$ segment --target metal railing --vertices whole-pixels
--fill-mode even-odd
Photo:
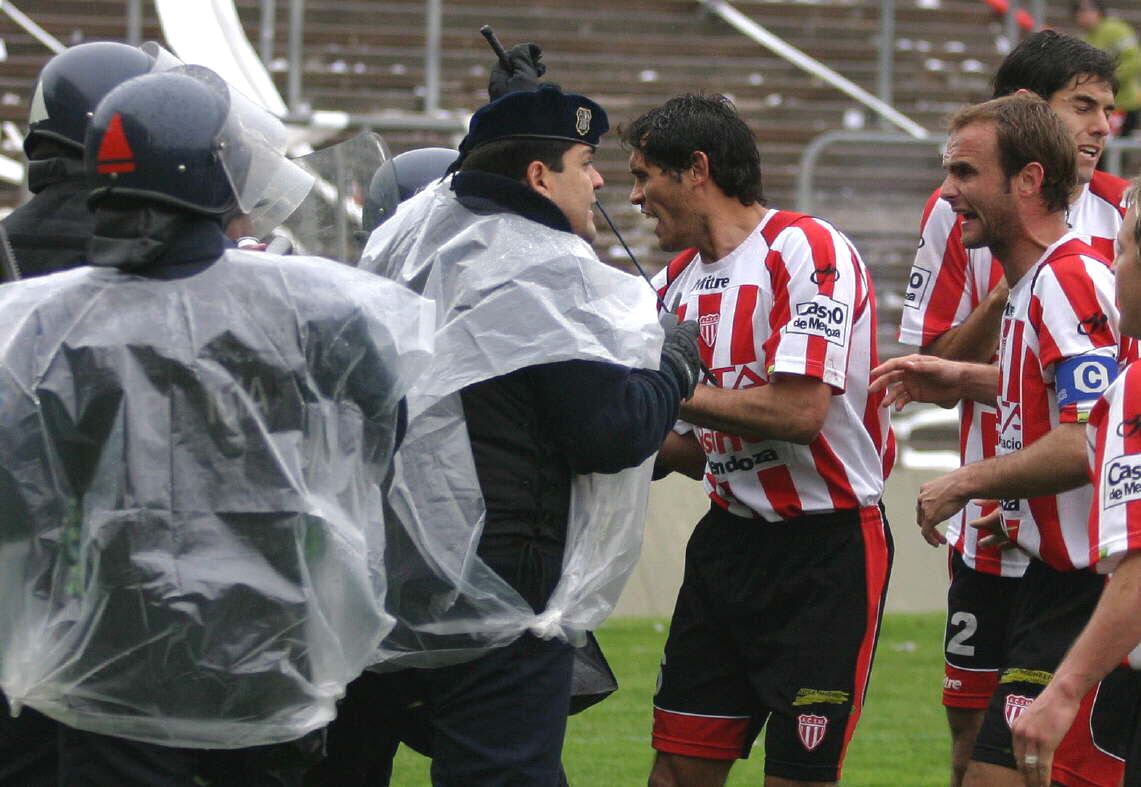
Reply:
[[[937,156],[942,150],[945,140],[943,136],[920,139],[897,133],[886,132],[837,130],[824,133],[814,138],[801,154],[797,173],[795,203],[797,212],[815,213],[815,192],[814,187],[817,165],[823,154],[830,148],[839,144],[873,143],[885,147],[896,146],[900,148],[930,147]],[[1141,171],[1122,173],[1124,157],[1127,153],[1141,153],[1141,138],[1113,139],[1103,153],[1106,170],[1122,177],[1130,178],[1141,175]]]
[[[883,119],[917,139],[925,139],[928,135],[928,130],[890,106],[890,94],[886,100],[872,95],[859,86],[769,31],[739,11],[726,0],[697,0],[701,5],[721,18],[731,26],[793,65],[821,79],[867,107]],[[894,36],[889,37],[882,31],[879,44],[881,48],[881,69],[889,69]],[[894,20],[894,6],[892,0],[883,0],[883,19]],[[881,91],[890,85],[891,79],[880,76]],[[889,54],[884,54],[885,48]]]

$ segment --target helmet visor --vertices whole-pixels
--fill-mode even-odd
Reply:
[[[224,92],[228,107],[227,117],[219,133],[218,156],[235,195],[239,210],[250,216],[259,235],[266,234],[288,217],[304,199],[313,185],[314,178],[285,157],[287,130],[279,119],[234,89],[214,73],[200,66],[189,65],[181,67],[216,90]]]

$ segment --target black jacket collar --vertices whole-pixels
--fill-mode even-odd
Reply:
[[[469,209],[480,213],[511,212],[555,230],[573,232],[565,215],[555,203],[519,182],[499,175],[475,171],[456,173],[452,181],[452,188],[460,202]]]
[[[191,273],[216,261],[232,243],[224,234],[218,220],[204,215],[170,209],[157,205],[135,206],[120,209],[101,204],[95,211],[95,231],[89,247],[89,263],[96,266],[113,267],[160,277],[174,277]]]
[[[38,193],[48,186],[60,182],[71,181],[84,182],[86,177],[83,160],[79,158],[60,157],[32,160],[28,164],[28,189],[33,193]]]

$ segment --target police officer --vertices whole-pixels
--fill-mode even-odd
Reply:
[[[508,625],[499,646],[467,662],[398,672],[387,698],[400,702],[399,686],[419,691],[431,730],[432,778],[434,785],[556,784],[570,698],[573,649],[548,623],[573,605],[552,605],[556,586],[563,587],[577,526],[638,532],[641,516],[612,510],[646,490],[650,468],[602,500],[577,495],[580,478],[625,474],[651,456],[676,419],[679,403],[693,392],[698,366],[695,325],[675,326],[660,346],[651,294],[644,283],[601,264],[588,243],[596,236],[591,205],[603,180],[592,165],[594,151],[609,122],[596,102],[549,86],[504,95],[476,112],[460,150],[457,174],[420,192],[374,232],[360,264],[435,297],[439,337],[432,367],[450,379],[441,407],[459,402],[462,440],[444,445],[434,442],[452,426],[437,408],[412,421],[400,461],[411,502],[423,523],[422,540],[442,547],[433,557],[442,562],[455,552],[454,523],[462,506],[448,506],[452,516],[434,514],[434,502],[469,487],[450,480],[464,452],[474,459],[474,484],[482,494],[483,520],[477,556],[525,607],[524,633]],[[331,729],[325,783],[360,783],[387,769],[367,760],[392,756],[376,744],[380,735],[359,735],[364,715],[351,725],[338,718]],[[392,611],[399,616],[432,615],[443,594],[409,581]],[[431,643],[433,631],[473,630],[489,641],[503,634],[492,621],[449,621],[422,626],[415,644]],[[386,693],[372,693],[374,719],[382,712]],[[422,379],[431,385],[442,378],[428,371]]]
[[[299,784],[346,684],[366,666],[392,622],[383,610],[381,485],[398,439],[400,400],[429,354],[430,303],[387,281],[322,260],[243,252],[226,239],[222,226],[269,205],[279,215],[302,198],[309,178],[264,141],[279,136],[280,122],[241,99],[207,68],[187,66],[131,79],[108,93],[95,111],[84,146],[95,216],[87,267],[0,287],[0,580],[0,683],[14,708],[29,706],[58,720],[61,785]]]
[[[77,45],[52,58],[41,71],[34,89],[24,150],[28,158],[28,188],[35,196],[0,221],[0,281],[37,276],[82,265],[95,219],[85,203],[89,192],[83,168],[83,142],[90,116],[100,99],[115,85],[153,69],[156,60],[141,49],[110,41]],[[0,693],[0,785],[53,785],[56,778],[55,729],[54,722],[29,708],[16,719],[11,718],[5,698]]]
[[[83,140],[93,110],[106,93],[118,84],[152,70],[157,60],[142,49],[110,41],[78,44],[51,58],[40,73],[33,93],[24,150],[28,158],[28,188],[35,196],[0,222],[8,242],[0,245],[0,254],[11,279],[13,273],[24,279],[82,265],[94,220],[86,204],[88,189],[83,169]]]

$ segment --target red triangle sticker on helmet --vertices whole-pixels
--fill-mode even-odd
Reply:
[[[134,155],[124,132],[120,113],[116,112],[111,119],[101,141],[97,157],[97,173],[102,174],[133,172],[135,168]]]

